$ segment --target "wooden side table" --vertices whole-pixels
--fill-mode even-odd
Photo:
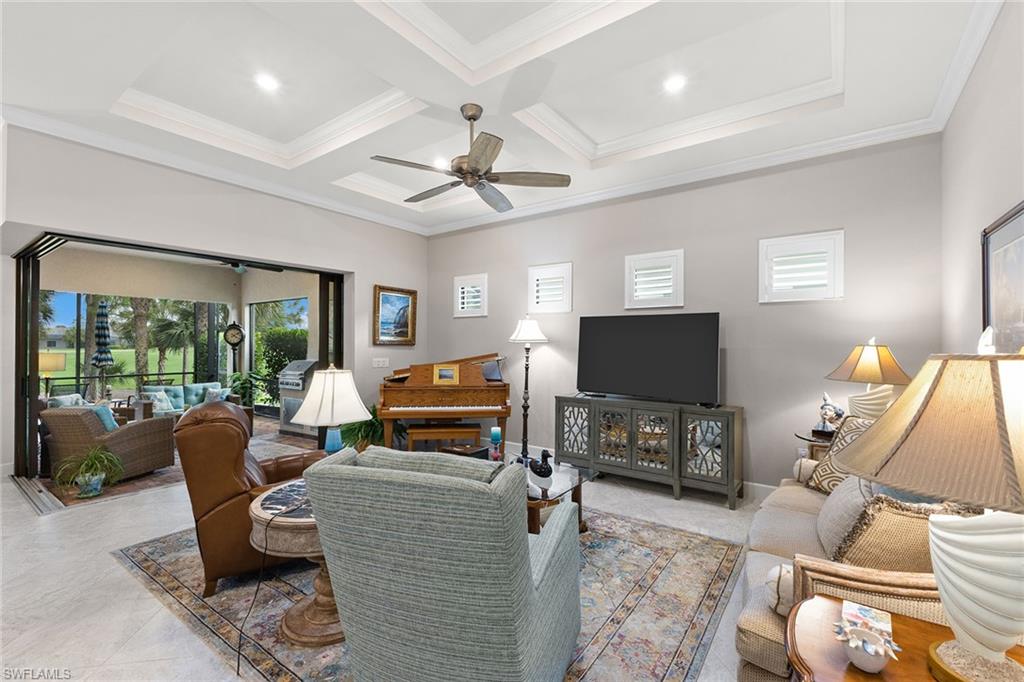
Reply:
[[[928,669],[928,648],[933,642],[954,639],[954,634],[947,627],[901,615],[892,612],[893,639],[902,649],[898,661],[890,661],[880,673],[872,674],[861,671],[850,663],[844,650],[845,643],[835,639],[833,624],[841,619],[842,600],[827,596],[817,595],[796,604],[788,616],[785,641],[787,655],[793,670],[793,679],[803,682],[815,682],[862,681],[866,682],[911,681],[919,682],[934,680]],[[1012,659],[1024,662],[1024,647],[1016,646],[1007,653]]]
[[[281,619],[280,628],[282,635],[291,643],[300,646],[319,647],[343,641],[345,637],[311,507],[307,497],[305,479],[299,478],[260,494],[251,504],[249,511],[253,524],[249,543],[257,550],[278,557],[304,557],[320,566],[320,570],[314,580],[314,593],[291,606]]]

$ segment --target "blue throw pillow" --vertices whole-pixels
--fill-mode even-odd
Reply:
[[[109,432],[116,430],[118,427],[112,411],[109,405],[103,404],[92,406],[92,409],[98,417],[108,433]]]

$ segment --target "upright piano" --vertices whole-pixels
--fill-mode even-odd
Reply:
[[[511,412],[509,400],[509,384],[503,381],[500,372],[500,356],[494,353],[414,366],[397,370],[380,385],[380,400],[376,411],[384,426],[384,444],[391,448],[395,420],[416,419],[456,421],[465,418],[495,418],[502,433],[501,452],[504,452],[507,419]]]

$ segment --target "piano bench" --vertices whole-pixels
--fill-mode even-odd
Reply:
[[[441,441],[470,440],[475,445],[480,445],[480,424],[452,423],[441,423],[439,424],[414,424],[408,425],[406,434],[408,451],[414,451],[416,441]]]

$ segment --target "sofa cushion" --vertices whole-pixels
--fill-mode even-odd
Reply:
[[[873,496],[872,487],[868,481],[855,476],[849,476],[827,496],[817,518],[817,529],[818,537],[827,556],[834,557],[837,548],[852,528]]]
[[[792,559],[794,554],[798,553],[820,558],[827,558],[818,538],[817,530],[816,515],[778,507],[763,507],[754,516],[748,536],[749,545],[752,550],[772,554],[787,559]]]
[[[177,411],[174,407],[170,398],[164,391],[159,391],[153,392],[143,391],[141,395],[142,399],[153,402],[153,410],[155,415],[164,414]]]
[[[761,508],[771,507],[786,509],[811,514],[818,514],[826,500],[826,495],[806,487],[794,479],[783,479],[779,486],[762,501]]]
[[[855,440],[870,427],[874,420],[857,417],[846,417],[841,424],[834,437],[829,449],[815,468],[806,486],[827,494],[846,478],[847,473],[839,468],[833,461],[833,456],[846,446]]]
[[[73,393],[68,395],[51,397],[47,399],[47,408],[53,408],[70,407],[85,406],[90,404],[79,394]]]
[[[166,385],[151,385],[153,386],[144,385],[141,392],[150,393],[164,392],[168,397],[172,406],[171,410],[183,410],[185,406],[184,401],[184,392],[182,386]]]
[[[736,649],[741,658],[775,675],[782,677],[788,676],[789,667],[785,647],[785,633],[786,619],[778,615],[771,607],[769,589],[763,582],[750,596],[739,615],[736,626]]]
[[[207,389],[213,389],[220,390],[222,385],[218,382],[186,384],[182,387],[184,405],[195,406],[205,401]]]

